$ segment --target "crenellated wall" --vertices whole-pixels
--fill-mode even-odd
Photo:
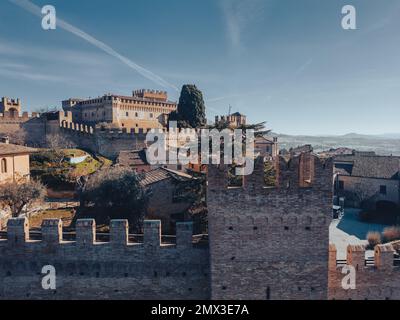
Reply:
[[[324,161],[313,155],[307,157],[300,156],[291,158],[287,163],[282,157],[276,160],[277,176],[276,187],[272,188],[264,186],[264,164],[261,158],[256,159],[253,175],[244,177],[243,187],[229,189],[227,175],[228,169],[227,165],[209,166],[207,203],[209,212],[209,225],[211,276],[211,295],[213,299],[328,299],[328,256],[329,224],[331,220],[332,180],[332,159]],[[309,174],[309,169],[313,169],[313,175]],[[306,177],[312,180],[303,181]]]
[[[30,240],[29,235],[29,227],[27,219],[10,219],[8,223],[7,240],[0,240],[0,299],[208,299],[210,295],[209,264],[208,247],[192,244],[192,223],[177,223],[176,245],[161,243],[161,221],[145,221],[143,243],[131,243],[129,240],[127,220],[111,220],[110,242],[96,242],[95,220],[89,219],[77,220],[75,241],[63,240],[61,219],[44,220],[42,226],[42,240]],[[44,265],[53,265],[56,270],[56,290],[44,290],[41,285],[42,277],[41,270]]]
[[[346,261],[337,260],[336,256],[337,252],[334,245],[330,245],[329,252],[329,299],[376,300],[394,299],[399,301],[400,297],[400,265],[394,258],[394,251],[393,244],[378,245],[375,247],[373,260],[365,260],[365,248],[362,246],[349,245],[347,249],[347,257]],[[342,281],[347,273],[342,273],[344,265],[350,265],[354,267],[355,273],[355,289],[349,289],[345,290],[342,285]]]

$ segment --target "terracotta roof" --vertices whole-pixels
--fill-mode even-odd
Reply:
[[[178,180],[185,181],[192,179],[196,179],[191,176],[191,175],[177,171],[169,169],[163,168],[159,168],[140,174],[139,179],[142,186],[147,186],[170,178]]]
[[[37,149],[27,147],[19,145],[3,143],[0,143],[0,156],[3,155],[23,154],[25,154],[32,153],[37,151]]]
[[[349,169],[351,166],[351,170],[347,169],[348,173],[352,176],[363,177],[375,178],[390,179],[399,179],[400,163],[400,157],[388,156],[375,156],[353,155],[348,155],[346,156],[341,156],[335,157],[335,167],[340,168],[346,165]]]
[[[117,161],[120,165],[127,166],[132,166],[134,167],[144,165],[149,165],[148,160],[147,162],[146,151],[144,150],[136,150],[132,151],[121,151],[119,154]]]

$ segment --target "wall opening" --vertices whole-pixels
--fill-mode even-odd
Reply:
[[[314,176],[314,159],[313,155],[309,152],[305,153],[300,154],[299,164],[299,187],[301,187],[305,188],[309,187],[313,184]]]

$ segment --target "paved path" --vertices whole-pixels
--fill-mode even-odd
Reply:
[[[366,236],[369,231],[375,231],[382,232],[386,226],[384,225],[365,223],[358,220],[357,215],[360,210],[350,208],[345,210],[344,217],[340,220],[337,219],[333,220],[330,226],[330,243],[336,244],[337,252],[337,259],[346,259],[346,252],[348,244],[367,244]],[[373,256],[373,251],[369,250],[366,254],[367,258]]]

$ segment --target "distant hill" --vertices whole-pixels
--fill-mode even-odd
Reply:
[[[393,155],[400,156],[400,134],[391,133],[379,135],[366,135],[354,133],[350,133],[348,134],[335,136],[331,135],[321,136],[293,135],[271,133],[271,135],[277,136],[279,145],[281,149],[288,149],[307,144],[311,144],[313,147],[315,152],[319,152],[328,150],[332,148],[338,148],[342,147],[359,150],[360,151],[372,151],[382,155]]]

